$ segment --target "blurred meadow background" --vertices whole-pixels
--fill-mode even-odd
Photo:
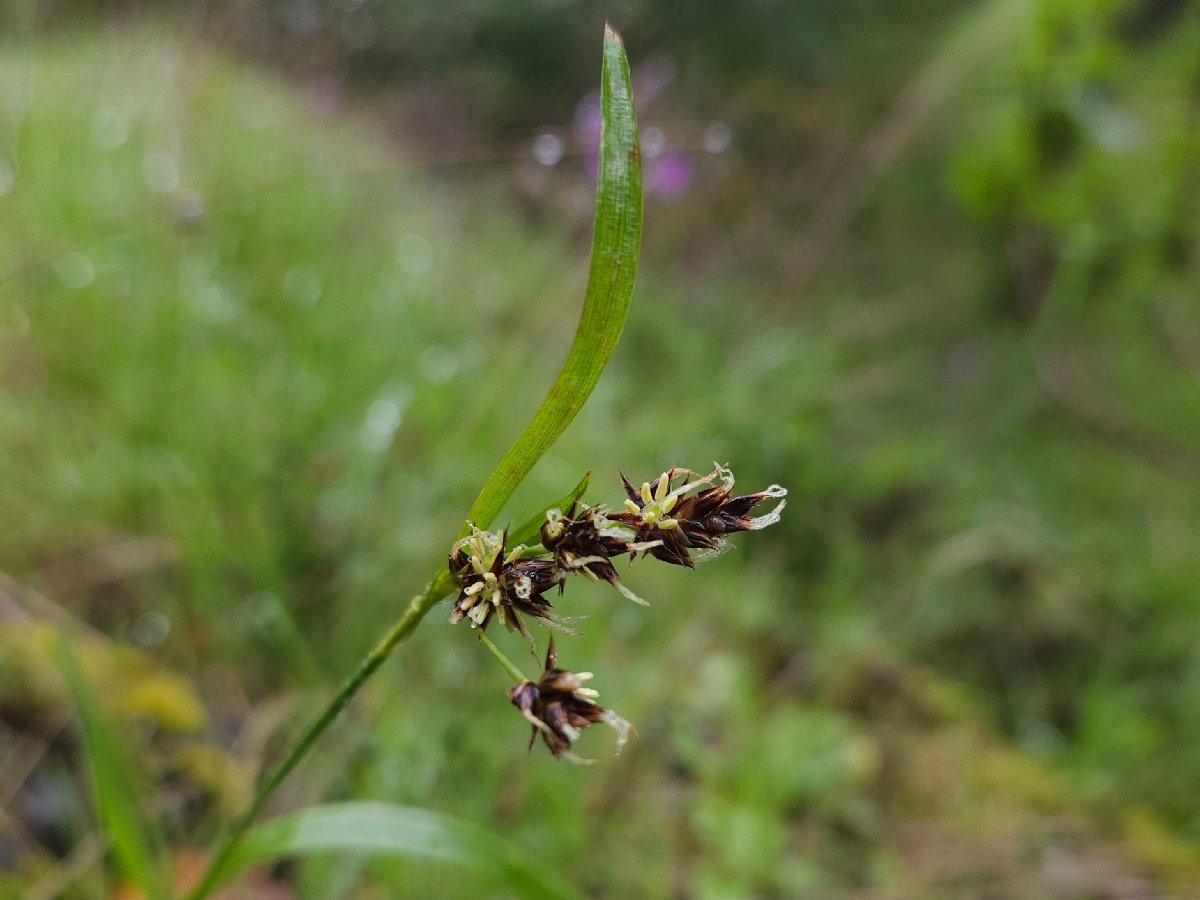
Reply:
[[[618,759],[607,732],[583,736],[584,768],[526,749],[528,728],[504,696],[510,680],[442,606],[389,661],[271,802],[270,815],[329,800],[380,800],[433,810],[496,832],[567,896],[705,898],[1200,897],[1200,5],[1183,0],[611,1],[210,0],[206,3],[3,0],[0,28],[0,897],[131,897],[88,789],[88,761],[56,633],[71,633],[80,669],[134,766],[138,804],[184,884],[221,826],[245,807],[254,779],[400,612],[445,554],[477,490],[544,394],[572,337],[588,269],[602,22],[621,30],[630,55],[646,171],[645,248],[630,323],[596,394],[508,507],[514,525],[592,472],[591,502],[620,502],[619,469],[640,484],[670,466],[730,462],[746,491],[779,481],[792,491],[782,522],[692,573],[638,564],[622,576],[652,606],[637,608],[601,585],[576,584],[560,610],[590,617],[558,646],[567,668],[595,670],[602,699],[639,731]],[[517,897],[523,889],[490,870],[427,860],[319,856],[262,867],[225,895],[268,898]],[[521,638],[497,633],[514,659],[534,671]]]

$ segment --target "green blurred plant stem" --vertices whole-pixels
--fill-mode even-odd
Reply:
[[[479,639],[492,653],[505,669],[509,675],[519,683],[529,680],[526,676],[496,645],[486,634],[482,629],[478,629],[478,635]]]
[[[294,743],[286,755],[274,766],[260,783],[250,806],[221,839],[204,875],[187,896],[189,900],[199,900],[208,896],[217,885],[237,846],[270,797],[286,777],[307,754],[320,736],[337,717],[362,686],[392,653],[395,648],[411,634],[430,609],[452,589],[451,575],[444,571],[438,573],[430,582],[423,593],[414,597],[407,610],[362,661],[357,669],[344,683],[337,693]]]

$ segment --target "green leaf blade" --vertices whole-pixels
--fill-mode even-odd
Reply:
[[[597,383],[621,335],[632,299],[642,235],[642,184],[640,155],[629,68],[621,38],[607,26],[604,41],[601,92],[601,138],[591,267],[579,325],[560,372],[540,407],[486,482],[467,515],[467,522],[488,529],[525,477],[574,418]],[[356,692],[438,601],[453,590],[454,580],[443,563],[422,594],[412,600],[408,608],[279,763],[268,772],[251,805],[217,844],[210,866],[188,896],[192,900],[201,900],[229,876],[229,862],[242,852],[241,842],[268,798]],[[469,533],[470,524],[464,524],[459,536]]]
[[[139,803],[136,772],[110,722],[93,694],[74,651],[64,636],[59,643],[60,668],[77,711],[96,817],[122,874],[147,897],[159,900],[169,897],[164,872],[162,838],[138,815]]]
[[[601,93],[601,135],[591,263],[588,283],[578,328],[561,370],[540,407],[496,468],[471,507],[467,520],[484,529],[492,523],[519,484],[572,421],[595,386],[617,344],[626,321],[636,278],[642,231],[642,182],[640,153],[628,62],[620,36],[606,25],[603,54]]]
[[[303,856],[336,852],[443,863],[483,872],[501,880],[519,896],[554,900],[573,895],[551,883],[508,842],[488,829],[425,809],[375,802],[351,802],[321,805],[263,823],[249,831],[223,873],[226,878],[255,863],[284,856]]]

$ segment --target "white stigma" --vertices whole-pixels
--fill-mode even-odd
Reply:
[[[781,501],[773,510],[763,515],[750,519],[748,530],[760,530],[778,522],[781,514],[786,505],[786,500],[787,490],[779,485],[772,485],[762,492],[763,498],[777,499]]]

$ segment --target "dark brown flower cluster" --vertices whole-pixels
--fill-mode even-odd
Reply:
[[[546,594],[556,586],[561,596],[568,575],[578,574],[594,581],[605,581],[634,602],[645,603],[623,584],[612,561],[618,557],[648,555],[671,564],[694,568],[695,562],[722,551],[728,544],[726,534],[761,529],[779,520],[787,490],[775,485],[756,493],[733,496],[734,477],[727,467],[719,465],[707,476],[676,466],[636,490],[626,475],[621,476],[628,497],[623,510],[617,512],[575,501],[566,512],[556,508],[548,510],[540,531],[541,551],[529,554],[522,545],[506,550],[507,533],[494,534],[471,526],[471,533],[452,546],[448,567],[461,589],[449,618],[453,624],[467,617],[473,628],[485,629],[493,616],[534,643],[522,620],[524,615],[564,630],[564,620],[556,615]],[[569,749],[583,728],[600,720],[617,728],[623,745],[629,726],[622,718],[594,703],[595,692],[582,686],[591,674],[575,674],[557,668],[553,640],[540,682],[522,681],[508,695],[556,757],[574,758]],[[756,517],[749,513],[767,498],[781,500],[772,511]]]
[[[556,585],[561,589],[563,571],[550,560],[535,558],[522,558],[525,547],[519,546],[505,554],[506,532],[498,535],[472,527],[472,532],[453,546],[449,559],[449,567],[461,589],[451,612],[450,623],[456,623],[464,618],[470,619],[473,627],[485,628],[494,614],[509,631],[516,630],[533,642],[521,619],[521,614],[553,624],[560,624],[544,594]]]
[[[593,677],[590,672],[574,673],[558,668],[554,642],[551,638],[542,676],[538,682],[522,681],[509,690],[508,694],[513,704],[531,724],[530,748],[540,733],[545,743],[555,757],[565,757],[575,762],[588,763],[593,761],[575,756],[570,750],[584,728],[597,723],[607,724],[617,732],[615,753],[619,753],[626,742],[631,727],[629,722],[595,702],[598,692],[582,685]]]
[[[786,489],[776,485],[752,494],[733,496],[734,477],[728,467],[717,465],[712,473],[702,477],[692,470],[676,467],[636,489],[623,472],[621,476],[626,492],[625,511],[612,514],[611,519],[635,529],[635,542],[647,546],[651,555],[667,563],[694,568],[694,559],[689,551],[694,549],[702,551],[701,559],[722,551],[728,546],[726,534],[762,529],[778,521],[785,504]],[[765,499],[780,499],[778,506],[766,515],[752,517],[747,514]],[[719,483],[695,493],[688,493],[715,481]],[[676,477],[683,477],[677,487],[671,487]]]
[[[647,603],[622,584],[611,559],[625,555],[633,556],[640,550],[649,550],[654,545],[631,542],[632,532],[628,527],[610,522],[603,507],[590,507],[576,500],[565,515],[556,508],[547,511],[546,520],[541,529],[542,546],[552,554],[555,565],[564,573],[579,573],[593,581],[604,580],[629,599],[643,605]]]

